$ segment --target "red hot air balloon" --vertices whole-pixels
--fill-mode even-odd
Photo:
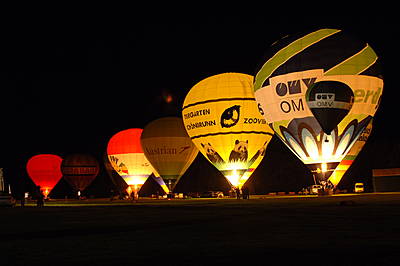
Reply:
[[[62,159],[61,157],[53,154],[40,154],[34,156],[29,159],[26,166],[27,172],[30,177],[35,184],[40,187],[42,191],[46,198],[50,192],[62,177],[62,173],[60,167],[61,167]]]
[[[66,157],[63,161],[61,165],[61,170],[64,178],[73,188],[77,193],[79,197],[80,194],[96,177],[99,172],[99,164],[97,160],[92,156],[88,154],[71,154]]]

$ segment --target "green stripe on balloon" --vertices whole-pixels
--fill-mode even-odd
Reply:
[[[378,57],[372,48],[368,45],[361,50],[361,51],[345,60],[344,61],[325,72],[325,75],[356,75],[363,72],[376,62]]]
[[[254,87],[254,92],[261,88],[263,84],[271,75],[275,70],[286,62],[291,58],[305,49],[322,40],[340,31],[336,29],[322,29],[306,35],[303,37],[298,39],[291,43],[287,46],[283,48],[279,51],[265,63],[257,74],[255,78]]]

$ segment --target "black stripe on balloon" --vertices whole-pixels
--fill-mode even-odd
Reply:
[[[197,105],[202,104],[213,102],[227,101],[242,100],[254,100],[255,102],[255,98],[253,97],[238,97],[236,98],[226,98],[214,99],[203,101],[201,101],[189,104],[183,107],[182,110],[183,110],[189,107]]]
[[[193,139],[204,137],[213,136],[221,135],[238,134],[263,134],[272,136],[274,135],[268,132],[260,131],[239,131],[235,132],[226,132],[212,133],[200,135],[194,136],[190,138]]]
[[[284,74],[315,69],[322,69],[326,71],[342,62],[361,51],[366,46],[366,42],[355,38],[346,32],[339,32],[320,41],[308,47],[288,60],[273,72],[270,77],[272,77]],[[370,71],[365,71],[365,75],[379,76],[380,72],[379,68],[371,67]],[[295,40],[290,39],[290,41],[282,40],[285,45],[279,45],[284,47]],[[269,78],[264,82],[263,86],[269,85]],[[269,58],[266,58],[265,62]]]
[[[342,62],[361,51],[365,47],[366,43],[356,39],[349,35],[343,32],[339,32],[320,41],[310,46],[291,58],[273,72],[271,77],[287,73],[309,70],[316,69],[322,69],[326,71]]]

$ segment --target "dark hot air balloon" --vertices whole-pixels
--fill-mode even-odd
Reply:
[[[80,193],[95,179],[99,172],[99,164],[96,158],[89,154],[71,154],[66,156],[61,165],[61,170],[64,178],[72,187],[77,193],[80,197]]]

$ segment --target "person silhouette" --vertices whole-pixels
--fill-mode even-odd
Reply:
[[[37,186],[38,193],[37,198],[37,207],[43,207],[44,205],[44,199],[45,197],[42,191],[41,192],[40,186]]]
[[[241,192],[239,187],[236,187],[235,190],[236,194],[236,198],[239,199],[241,198]]]
[[[249,188],[247,186],[244,186],[242,187],[243,199],[249,199]]]

